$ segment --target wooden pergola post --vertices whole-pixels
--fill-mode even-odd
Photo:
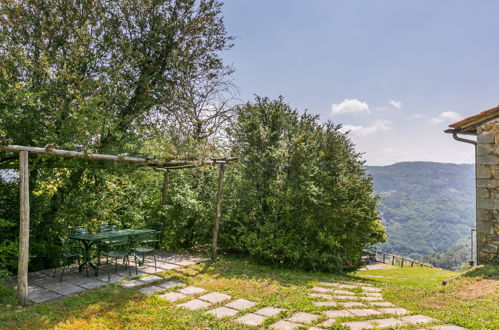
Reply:
[[[18,294],[19,305],[26,306],[28,299],[28,273],[29,251],[29,230],[30,212],[29,189],[29,175],[28,160],[29,156],[28,151],[20,151],[19,156],[19,166],[20,188],[20,223],[19,246],[18,274],[17,278]]]
[[[221,210],[222,196],[224,177],[225,165],[223,162],[221,165],[220,163],[218,182],[216,200],[216,204],[215,221],[213,230],[212,243],[212,260],[215,261],[217,257],[217,245],[219,228],[221,216]]]

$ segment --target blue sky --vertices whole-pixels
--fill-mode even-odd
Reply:
[[[383,165],[416,160],[461,163],[472,163],[474,158],[473,146],[452,140],[451,136],[442,132],[449,124],[499,104],[499,1],[420,0],[416,1],[384,0],[373,1],[297,0],[226,0],[223,13],[228,33],[236,37],[235,47],[224,54],[225,61],[236,68],[234,79],[243,101],[252,100],[254,94],[276,98],[281,94],[292,107],[320,115],[322,120],[331,120],[351,130],[350,135],[369,165]]]

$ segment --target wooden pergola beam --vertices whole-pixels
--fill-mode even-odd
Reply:
[[[34,154],[40,154],[64,157],[69,158],[78,158],[95,160],[100,161],[108,161],[123,162],[141,164],[168,168],[166,167],[192,166],[212,165],[219,164],[228,163],[235,160],[237,158],[215,158],[207,160],[175,159],[163,160],[124,156],[123,157],[114,155],[102,154],[86,152],[81,152],[47,148],[33,147],[14,145],[8,145],[6,146],[0,146],[0,151],[7,151],[16,152],[27,151]]]

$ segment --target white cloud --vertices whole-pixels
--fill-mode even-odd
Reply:
[[[450,111],[446,111],[444,112],[443,112],[437,117],[432,118],[430,121],[432,124],[436,124],[446,121],[448,121],[450,125],[450,123],[457,121],[463,118],[460,114],[455,112]]]
[[[392,123],[390,120],[380,120],[373,122],[370,126],[366,126],[344,125],[341,130],[344,132],[350,132],[351,135],[358,136],[365,136],[373,134],[382,131],[386,131],[391,129]]]
[[[389,104],[396,108],[397,109],[402,109],[403,105],[404,104],[400,101],[396,101],[396,100],[389,99]]]
[[[408,119],[418,119],[425,118],[426,116],[422,114],[416,113],[412,115],[407,118]]]
[[[370,110],[368,104],[364,102],[360,101],[356,99],[345,99],[344,101],[338,104],[333,104],[331,107],[331,113],[334,115],[338,114],[357,113],[370,113]]]

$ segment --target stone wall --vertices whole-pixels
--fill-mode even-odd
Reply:
[[[477,149],[476,154],[477,176],[477,222],[476,226],[477,232],[477,256],[479,264],[487,263],[495,258],[499,260],[499,155],[499,119],[497,119],[486,123],[477,129]]]

